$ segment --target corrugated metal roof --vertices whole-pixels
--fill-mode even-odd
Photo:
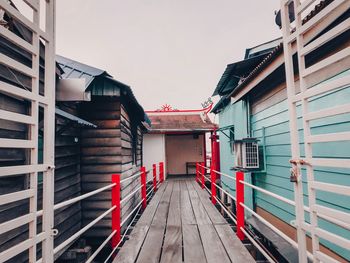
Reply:
[[[238,84],[240,80],[248,75],[252,69],[254,69],[266,56],[272,50],[270,46],[265,52],[263,52],[258,55],[249,57],[249,58],[230,64],[228,64],[222,76],[219,81],[215,90],[212,96],[227,94],[233,90]]]
[[[253,47],[251,48],[247,48],[245,54],[244,60],[239,61],[231,64],[228,64],[225,71],[220,79],[214,92],[212,96],[219,95],[227,94],[230,92],[238,85],[239,81],[249,74],[250,70],[258,65],[266,55],[270,53],[282,40],[282,38],[279,38],[272,40]]]
[[[272,61],[280,55],[283,51],[283,44],[281,43],[270,53],[265,57],[263,61],[254,68],[251,72],[234,90],[233,89],[229,95],[230,96],[231,96],[237,92],[242,89],[255,78],[255,76],[268,66],[271,61]],[[315,6],[315,8],[303,19],[302,24],[304,24],[314,17],[317,14],[321,11],[327,6],[335,0],[324,0]]]
[[[109,74],[104,70],[93,67],[68,58],[61,56],[57,55],[56,59],[63,71],[62,78],[66,79],[71,78],[83,78],[87,81],[85,83],[86,89],[90,89],[92,95],[105,96],[117,96],[126,97],[131,104],[132,109],[136,111],[136,113],[143,122],[145,113],[142,107],[138,102],[132,91],[132,89],[127,85],[115,79]],[[99,78],[97,81],[93,82],[94,78]],[[91,86],[92,82],[94,84]]]
[[[82,125],[90,126],[95,128],[98,127],[94,124],[80,118],[62,110],[58,108],[56,108],[55,111],[56,114],[68,119],[76,122],[81,125]]]
[[[86,89],[91,83],[95,77],[100,76],[104,74],[107,76],[110,76],[106,71],[87,65],[70,59],[59,55],[56,55],[56,60],[59,64],[64,73],[63,72],[62,77],[66,79],[69,78],[84,78],[86,81]]]

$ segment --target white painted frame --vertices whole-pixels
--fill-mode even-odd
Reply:
[[[0,26],[0,34],[14,45],[21,47],[32,55],[32,67],[28,67],[6,55],[0,54],[0,63],[12,69],[25,74],[32,78],[31,90],[25,90],[0,81],[0,92],[29,101],[31,105],[30,115],[18,114],[3,110],[0,111],[0,119],[14,121],[21,123],[28,124],[28,140],[0,139],[0,147],[29,149],[28,164],[24,165],[3,167],[0,168],[0,177],[5,177],[23,174],[29,174],[29,189],[0,196],[0,203],[4,204],[29,198],[29,213],[0,225],[1,233],[29,223],[29,238],[13,247],[0,253],[0,262],[3,262],[29,249],[29,262],[37,262],[37,255],[36,246],[42,241],[42,250],[43,262],[54,262],[53,250],[54,196],[54,156],[55,134],[55,0],[44,0],[45,7],[40,8],[40,0],[22,0],[32,9],[33,15],[32,21],[27,18],[5,0],[0,0],[0,8],[4,10],[17,21],[33,33],[32,43],[27,42],[4,27]],[[38,172],[43,172],[43,207],[42,214],[43,218],[42,231],[37,234],[37,222]],[[43,164],[38,164],[38,140],[39,118],[39,105],[44,109],[44,140],[43,151],[44,157]],[[44,95],[39,95],[39,77],[40,41],[45,45],[45,56]],[[45,21],[45,31],[40,28],[40,21],[43,17]],[[45,10],[45,16],[41,15],[41,10]]]
[[[305,64],[305,55],[333,39],[350,28],[350,17],[320,37],[308,44],[304,36],[323,19],[335,15],[333,10],[343,4],[345,0],[336,0],[330,4],[306,23],[302,25],[303,12],[309,7],[317,0],[281,0],[281,11],[285,65],[290,123],[291,148],[292,152],[292,166],[297,176],[297,181],[294,185],[296,212],[296,225],[297,229],[299,262],[307,263],[306,232],[310,232],[312,241],[312,262],[338,262],[320,251],[319,238],[323,238],[344,248],[350,249],[350,240],[341,237],[318,227],[318,218],[324,218],[329,221],[344,227],[349,226],[350,214],[316,204],[316,189],[330,192],[348,195],[348,187],[332,184],[328,184],[315,181],[314,174],[314,166],[320,166],[350,168],[350,159],[313,158],[312,143],[350,140],[350,132],[332,133],[321,135],[311,135],[310,121],[321,118],[350,112],[350,104],[328,108],[314,112],[309,112],[308,106],[310,97],[324,93],[350,84],[349,76],[344,77],[328,82],[321,83],[312,88],[308,86],[306,78],[320,70],[329,67],[334,63],[350,56],[350,49],[347,47],[307,68]],[[301,166],[306,167],[307,172],[310,224],[305,223],[301,173]],[[300,154],[296,107],[301,101],[303,131],[305,154],[305,159],[302,160]],[[296,40],[300,87],[300,91],[297,95],[292,58],[293,54],[292,44]],[[293,2],[295,13],[295,28],[289,22],[288,5]],[[320,78],[320,82],[326,80]]]

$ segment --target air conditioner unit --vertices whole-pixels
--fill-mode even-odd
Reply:
[[[234,152],[235,160],[234,165],[235,165],[234,169],[242,169],[246,170],[255,169],[259,169],[259,153],[258,140],[255,138],[244,138],[246,139],[239,140],[235,140],[234,143]]]

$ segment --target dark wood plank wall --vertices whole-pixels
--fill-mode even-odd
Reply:
[[[122,174],[121,179],[129,177],[139,171],[139,166],[141,162],[141,151],[138,157],[138,165],[133,163],[132,152],[132,144],[131,123],[130,118],[125,109],[120,102],[119,97],[105,97],[93,96],[92,101],[83,103],[81,110],[83,118],[97,125],[97,128],[84,128],[82,131],[82,154],[81,160],[82,182],[82,189],[83,193],[97,189],[111,183],[111,175],[115,173]],[[91,197],[82,202],[83,214],[83,225],[87,224],[111,207],[111,191],[108,190]],[[87,232],[84,236],[88,238],[89,242],[96,243],[100,242],[96,237],[104,238],[111,233],[111,215],[109,214]],[[134,180],[133,182],[129,181],[122,184],[122,197],[124,197],[139,185],[139,180]],[[132,198],[122,205],[122,219],[133,208],[137,199]],[[137,137],[142,135],[140,128]],[[139,137],[138,141],[139,149],[141,140]]]
[[[132,145],[131,124],[129,116],[120,102],[119,97],[96,97],[89,102],[83,104],[81,110],[83,118],[97,125],[97,128],[84,128],[82,132],[82,155],[81,159],[82,165],[82,191],[85,193],[96,189],[111,183],[111,175],[118,172],[123,180],[139,171],[139,165],[141,162],[141,153],[138,157],[139,159],[138,166],[133,163],[132,150]],[[111,207],[111,192],[109,189],[82,202],[83,214],[83,224],[86,225],[98,216]],[[85,237],[107,237],[111,232],[111,215],[108,215],[86,233]],[[129,181],[122,184],[122,197],[124,197],[139,185],[139,180],[134,180],[134,182]],[[125,218],[127,212],[131,210],[137,199],[132,198],[122,205],[122,217]],[[138,137],[142,135],[140,129]]]
[[[122,103],[121,108],[121,127],[122,149],[122,179],[126,178],[140,172],[142,155],[141,151],[142,137],[142,133],[140,127],[138,126],[134,116],[128,114],[126,108]],[[122,218],[125,218],[140,201],[141,200],[139,192],[137,193],[124,204],[122,208]],[[122,192],[121,197],[123,198],[135,189],[140,186],[140,178],[135,178],[135,179],[127,181],[122,187]],[[129,223],[127,223],[122,227],[124,227]]]
[[[56,164],[55,175],[55,203],[66,200],[80,194],[80,139],[80,128],[70,128],[60,135],[56,135],[55,160]],[[65,240],[80,228],[81,220],[81,207],[79,202],[75,204],[61,209],[55,212],[55,227],[59,232],[55,239],[55,246]],[[29,209],[29,204],[28,200],[24,200],[0,206],[0,223],[7,221],[28,213]],[[28,129],[27,125],[17,123],[9,121],[0,120],[0,138],[26,139],[28,135]],[[0,166],[20,165],[27,163],[28,155],[28,151],[23,149],[8,149],[0,148]],[[0,252],[5,250],[20,242],[28,238],[28,224],[0,235]],[[0,179],[0,195],[22,190],[27,189],[28,185],[28,178],[25,174],[21,176],[5,177]],[[0,94],[0,108],[2,109],[24,114],[29,113],[29,105],[24,101]],[[38,189],[38,210],[42,209],[42,181],[39,180]],[[59,107],[73,114],[77,112],[75,104],[69,105],[62,105]],[[27,258],[27,254],[23,253],[13,259],[9,262],[25,262]],[[55,119],[57,123],[56,129],[61,129],[66,122],[66,120],[59,117]],[[41,218],[38,218],[38,229],[41,229]]]
[[[29,204],[27,199],[23,201],[15,202],[0,206],[0,223],[2,223],[28,213]],[[0,138],[22,139],[26,139],[28,129],[27,125],[13,122],[11,121],[0,120]],[[24,165],[26,162],[27,151],[23,149],[16,149],[0,148],[0,166]],[[28,237],[28,229],[27,225],[22,227],[18,228],[0,235],[0,252],[12,247],[14,245]],[[5,177],[0,178],[0,195],[23,190],[27,188],[27,179],[25,175]],[[28,104],[24,102],[0,93],[0,109],[23,114],[27,114],[29,110]],[[23,254],[13,259],[12,262],[24,262],[26,255]]]
[[[81,194],[80,158],[81,128],[75,122],[69,122],[66,118],[56,116],[56,130],[55,153],[55,204],[72,198]],[[82,216],[81,211],[81,202],[76,203],[55,211],[55,227],[59,232],[55,239],[55,246],[61,243],[80,229]],[[72,101],[58,104],[59,108],[76,116],[78,115],[78,105]]]

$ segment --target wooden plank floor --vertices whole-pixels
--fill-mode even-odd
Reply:
[[[236,236],[229,225],[226,221],[212,204],[206,191],[200,188],[194,179],[171,179],[164,182],[160,187],[142,215],[140,219],[134,228],[130,236],[117,255],[113,262],[134,263],[134,262],[143,263],[155,262],[170,263],[184,262],[189,263],[240,262],[249,263],[255,261],[241,242]]]

